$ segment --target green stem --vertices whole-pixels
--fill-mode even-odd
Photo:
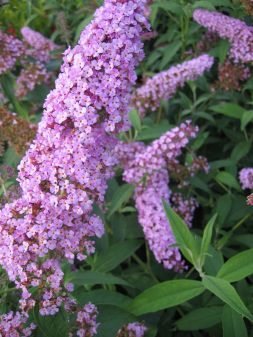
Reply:
[[[158,110],[157,119],[156,117],[156,122],[158,125],[161,121],[162,115],[162,109],[161,104]]]

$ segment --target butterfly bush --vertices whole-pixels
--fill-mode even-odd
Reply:
[[[40,33],[35,31],[28,27],[24,27],[21,29],[21,33],[23,37],[23,38],[27,45],[26,52],[27,55],[32,57],[37,60],[45,63],[49,61],[50,59],[50,53],[58,48],[59,48],[56,44],[49,39],[45,37],[41,34]]]
[[[205,54],[198,57],[178,65],[174,66],[167,70],[157,74],[153,77],[148,79],[145,84],[136,90],[133,95],[132,101],[132,105],[137,108],[141,117],[144,117],[145,113],[149,110],[154,111],[159,107],[161,100],[168,100],[174,95],[178,88],[182,87],[187,81],[196,79],[204,73],[205,71],[210,69],[213,64],[214,60],[211,56]]]
[[[24,47],[23,42],[18,39],[12,35],[4,33],[4,32],[0,30],[0,75],[4,73],[14,67],[18,59],[23,55],[25,51]]]
[[[126,182],[136,185],[134,196],[136,207],[138,211],[139,222],[144,230],[145,237],[149,244],[150,248],[158,262],[163,264],[165,268],[170,269],[181,270],[184,264],[181,259],[181,256],[178,249],[170,246],[176,243],[164,210],[162,200],[164,200],[169,203],[170,199],[170,192],[168,187],[169,181],[169,177],[167,167],[169,161],[173,160],[181,154],[182,150],[188,143],[189,139],[196,136],[198,128],[193,126],[188,121],[172,129],[156,140],[150,145],[146,147],[141,143],[119,144],[116,148],[116,152],[121,163],[124,169],[123,178]]]
[[[141,34],[148,26],[145,14],[145,0],[106,0],[103,6],[96,11],[94,19],[81,34],[78,44],[73,49],[69,48],[64,52],[64,61],[54,89],[49,94],[44,105],[44,111],[35,139],[20,164],[18,178],[22,191],[22,196],[11,204],[6,204],[0,213],[0,260],[10,279],[22,293],[20,308],[26,312],[36,304],[29,287],[38,287],[39,307],[41,315],[48,315],[56,313],[64,302],[67,309],[72,306],[67,297],[59,261],[64,258],[73,263],[75,257],[79,260],[83,260],[94,251],[94,237],[101,237],[105,231],[100,218],[92,213],[94,202],[103,203],[107,180],[113,176],[113,167],[117,161],[112,151],[117,143],[116,134],[128,127],[127,115],[131,94],[131,87],[136,81],[135,68],[144,55]],[[83,336],[94,336],[92,331],[83,333],[81,327],[76,335]],[[22,31],[31,43],[31,31],[26,29]],[[85,316],[82,310],[78,317]],[[47,259],[48,255],[55,257]]]
[[[135,323],[130,323],[126,325],[121,329],[118,332],[116,336],[117,337],[144,337],[145,333],[147,330],[146,326],[143,324],[142,323],[134,322]]]
[[[230,52],[230,56],[235,62],[239,62],[245,63],[253,61],[253,27],[248,26],[246,23],[238,19],[233,18],[218,12],[213,12],[203,9],[196,9],[193,14],[193,17],[196,22],[206,28],[210,31],[218,34],[222,38],[228,39],[231,45]]]
[[[253,168],[245,168],[240,171],[239,176],[240,182],[243,189],[252,189],[253,187]]]

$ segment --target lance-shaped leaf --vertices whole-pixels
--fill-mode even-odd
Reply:
[[[252,274],[253,274],[253,248],[248,250],[247,250],[240,253],[230,258],[220,269],[217,275],[217,277],[222,278],[230,282],[233,282],[238,281]]]
[[[233,286],[227,281],[216,277],[208,276],[204,276],[203,279],[203,284],[206,288],[227,304],[234,310],[243,316],[247,317],[249,320],[253,321],[253,316],[247,308],[243,302]]]
[[[185,223],[172,209],[165,201],[164,203],[164,208],[171,227],[176,240],[176,242],[180,250],[186,259],[194,265],[197,260],[199,255],[199,251],[197,242],[188,227]]]
[[[204,287],[200,281],[188,280],[180,279],[182,280],[174,280],[163,282],[152,287],[146,290],[135,298],[131,304],[127,308],[130,312],[136,315],[141,315],[147,313],[155,312],[164,309],[168,308],[184,303],[193,298],[199,295],[204,291]]]

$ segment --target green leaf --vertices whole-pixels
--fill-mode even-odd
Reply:
[[[188,280],[180,279],[182,280],[172,280],[160,283],[146,290],[135,298],[131,304],[127,308],[130,312],[138,316],[147,313],[156,312],[160,310],[172,307],[184,303],[193,298],[201,294],[204,290],[202,283],[198,281]]]
[[[216,275],[218,271],[224,263],[224,261],[223,256],[221,252],[215,249],[210,245],[209,247],[208,254],[206,257],[205,263],[204,265],[204,269],[209,275],[216,276]]]
[[[108,273],[104,273],[96,271],[76,271],[78,272],[73,272],[66,276],[65,281],[66,282],[71,282],[76,285],[88,285],[107,284],[116,284],[128,286],[132,286],[129,283],[122,279],[113,275]]]
[[[193,177],[190,180],[191,185],[194,187],[204,191],[208,193],[212,193],[211,192],[206,182],[201,179],[197,176]]]
[[[121,208],[123,204],[129,200],[132,195],[134,190],[134,186],[129,184],[124,184],[117,189],[112,198],[111,204],[108,211],[108,217],[109,217]]]
[[[6,191],[7,190],[13,185],[15,184],[15,179],[11,180],[9,180],[4,183],[4,187],[3,184],[0,188],[0,196],[2,196]]]
[[[248,318],[248,319],[252,321],[253,320],[253,316],[242,301],[240,297],[233,286],[227,281],[219,278],[205,275],[202,281],[205,288],[214,294],[233,309],[240,314]]]
[[[99,255],[94,267],[97,271],[103,272],[107,272],[112,270],[127,259],[141,246],[142,242],[141,240],[127,240],[129,241],[125,241],[117,243],[113,245],[106,251],[104,251]]]
[[[245,109],[234,103],[224,103],[214,106],[210,107],[210,109],[214,111],[233,118],[237,119],[241,119],[242,114],[245,112]]]
[[[195,1],[193,5],[193,9],[202,8],[208,9],[209,10],[214,11],[216,10],[214,6],[208,1],[201,0],[199,1]]]
[[[252,274],[253,274],[253,248],[248,250],[247,250],[240,253],[232,257],[222,266],[217,275],[217,277],[222,278],[230,282],[233,282],[238,281]]]
[[[89,302],[90,302],[96,305],[113,305],[119,307],[123,307],[130,303],[131,299],[128,297],[118,292],[101,289],[85,292],[81,286],[80,288],[76,290],[72,293],[74,297],[75,297],[80,305],[84,305]]]
[[[21,104],[17,99],[14,93],[13,89],[14,85],[14,81],[9,74],[5,74],[0,76],[0,83],[4,92],[5,95],[9,100],[12,104],[14,108],[16,113],[21,117],[27,119],[28,119],[28,112]]]
[[[203,236],[201,244],[200,253],[200,267],[202,267],[203,266],[208,252],[209,246],[210,246],[212,237],[213,229],[214,224],[217,218],[217,214],[215,214],[209,221],[204,230]]]
[[[142,127],[141,125],[141,121],[138,113],[136,109],[134,109],[129,112],[129,118],[132,124],[137,131],[140,131]]]
[[[167,121],[166,122],[162,122],[161,124],[150,126],[152,127],[143,128],[141,132],[138,135],[136,139],[136,140],[140,141],[147,140],[152,140],[158,138],[170,129],[170,126]]]
[[[226,160],[222,159],[224,160],[217,160],[209,163],[209,164],[211,168],[212,169],[216,169],[228,167],[232,166],[235,163],[230,159],[224,159]]]
[[[164,55],[159,65],[160,70],[163,70],[169,63],[176,54],[180,48],[181,46],[181,41],[177,41],[177,40],[171,43],[166,47],[164,51]]]
[[[246,141],[243,141],[236,145],[232,152],[231,157],[232,160],[236,162],[237,162],[247,155],[250,150],[251,146],[251,143]]]
[[[248,336],[247,329],[244,322],[243,318],[236,312],[229,307],[229,306],[225,305],[222,314],[222,321],[223,337],[246,337]]]
[[[233,6],[230,0],[209,0],[209,2],[213,4],[215,6],[225,6],[230,8],[233,7]]]
[[[98,306],[98,310],[99,314],[98,315],[97,320],[100,324],[99,323],[98,331],[96,335],[96,337],[109,337],[116,336],[117,333],[120,328],[124,325],[128,323],[136,321],[135,317],[130,314],[122,309],[117,307],[111,306],[106,306]]]
[[[61,310],[55,315],[51,316],[41,316],[37,307],[33,310],[33,315],[35,324],[37,325],[38,333],[39,331],[39,336],[44,337],[68,337],[68,321],[66,315],[66,314],[63,309],[59,309]]]
[[[241,188],[238,182],[234,176],[231,173],[223,171],[221,172],[219,172],[216,176],[216,180],[221,183],[232,188],[236,189],[237,191],[241,191]]]
[[[209,135],[209,132],[201,132],[203,133],[199,133],[197,137],[193,142],[191,147],[193,148],[191,149],[197,150],[204,144],[207,139]]]
[[[17,167],[21,159],[21,156],[18,155],[15,150],[11,147],[9,147],[5,152],[3,158],[4,163],[8,165],[13,167]]]
[[[160,1],[162,2],[155,3],[156,6],[172,13],[176,15],[182,15],[183,13],[182,6],[176,2],[172,1],[168,2]]]
[[[75,38],[74,40],[76,44],[79,39],[81,33],[84,29],[91,21],[93,17],[93,14],[86,16],[84,20],[80,22],[80,23],[77,27],[75,34]]]
[[[217,202],[216,211],[218,214],[219,223],[222,225],[225,221],[231,209],[232,203],[231,195],[227,194],[225,194],[219,198]]]
[[[227,56],[230,46],[228,40],[222,39],[215,45],[215,47],[210,50],[209,54],[215,57],[217,57],[219,58],[219,62],[222,63],[224,62]]]
[[[251,110],[249,111],[244,111],[244,112],[241,117],[241,131],[244,131],[247,125],[252,121],[253,117],[253,111]]]
[[[221,321],[221,316],[223,308],[224,307],[212,307],[208,308],[200,308],[192,311],[186,315],[184,316],[176,322],[176,325],[179,330],[186,331],[196,331],[209,328],[217,324]]]
[[[193,235],[186,224],[185,223],[173,210],[165,201],[164,203],[164,208],[172,230],[176,240],[176,242],[182,253],[187,260],[193,264],[195,264],[194,263],[198,256],[198,248],[197,243]]]

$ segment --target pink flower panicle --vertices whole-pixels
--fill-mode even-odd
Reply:
[[[134,159],[126,169],[124,173],[124,178],[127,182],[132,183],[139,183],[145,175],[150,175],[155,171],[159,171],[161,168],[166,167],[167,163],[171,161],[177,157],[181,154],[182,150],[188,143],[190,138],[194,138],[198,132],[198,128],[192,126],[190,122],[186,121],[187,122],[183,123],[178,127],[173,128],[156,140],[142,152],[136,155]]]
[[[241,170],[239,174],[239,177],[242,189],[253,189],[253,168],[245,168]]]
[[[26,337],[31,336],[33,331],[36,327],[33,323],[28,326],[25,326],[27,322],[28,318],[28,315],[23,313],[17,312],[15,313],[11,311],[7,314],[0,316],[0,336],[3,337]]]
[[[28,47],[26,50],[26,54],[41,62],[48,62],[50,58],[50,53],[58,48],[58,46],[53,42],[49,39],[48,39],[38,32],[35,31],[28,27],[24,27],[21,29],[21,33],[25,41],[28,45]]]
[[[133,95],[132,101],[132,105],[137,108],[142,118],[145,114],[148,110],[155,111],[159,107],[161,100],[168,100],[174,95],[178,88],[182,87],[187,81],[196,79],[204,73],[205,71],[210,69],[213,64],[214,60],[211,56],[204,54],[203,55],[178,65],[172,67],[168,70],[157,74],[153,77],[148,79],[144,85],[137,89]]]
[[[97,10],[94,19],[81,35],[79,42],[76,47],[67,50],[64,54],[64,62],[54,90],[50,92],[46,100],[42,120],[39,124],[37,135],[19,166],[18,180],[22,190],[22,196],[11,204],[6,204],[0,213],[0,262],[10,278],[23,293],[19,304],[25,312],[36,304],[29,290],[29,286],[36,286],[43,290],[39,291],[41,299],[41,313],[46,315],[56,313],[67,298],[63,298],[67,290],[63,290],[62,282],[63,278],[59,262],[63,257],[73,262],[75,257],[82,261],[94,251],[93,237],[100,237],[105,232],[100,218],[93,214],[93,202],[103,203],[107,180],[113,176],[113,167],[117,161],[112,152],[117,141],[115,134],[127,127],[128,108],[131,96],[131,85],[135,83],[136,77],[134,69],[143,57],[141,37],[143,31],[148,25],[144,13],[146,0],[106,0],[104,6]],[[48,278],[45,287],[41,281],[44,277]],[[53,253],[54,259],[46,258]],[[28,34],[30,39],[30,30],[23,30]]]
[[[0,75],[4,73],[13,67],[14,67],[18,59],[22,56],[23,56],[25,50],[24,47],[23,43],[12,35],[7,34],[0,30]]]
[[[76,333],[76,336],[81,337],[91,337],[95,335],[96,335],[97,331],[98,325],[96,322],[97,311],[96,307],[92,304],[88,302],[82,309],[78,311],[76,320],[78,327],[78,329]]]
[[[180,270],[185,267],[178,249],[171,246],[176,243],[164,210],[162,200],[164,200],[169,203],[170,195],[168,186],[169,182],[169,178],[167,168],[168,162],[172,160],[181,154],[182,150],[187,144],[190,138],[195,137],[198,129],[194,127],[188,121],[172,129],[165,134],[146,148],[141,143],[119,145],[116,149],[119,159],[124,168],[124,172],[123,177],[126,182],[136,185],[134,197],[138,212],[139,222],[143,228],[146,240],[148,241],[150,248],[158,262],[162,262],[165,268],[170,269]],[[128,156],[128,161],[124,160],[124,153],[127,153],[127,146],[129,147]],[[138,151],[134,157],[134,150]]]
[[[135,323],[130,323],[126,325],[119,330],[116,337],[144,337],[146,330],[147,332],[147,328],[144,324],[137,322],[133,322]]]
[[[253,27],[248,26],[245,22],[242,21],[217,12],[213,12],[203,9],[196,9],[193,14],[193,17],[196,22],[206,28],[210,31],[218,34],[222,38],[228,39],[231,45],[230,53],[230,57],[237,62],[241,61],[242,63],[253,62]]]
[[[50,75],[45,66],[40,62],[36,62],[34,63],[29,63],[24,65],[26,66],[22,69],[20,74],[16,82],[16,96],[19,98],[26,96],[28,92],[32,91],[36,86],[49,81]]]

